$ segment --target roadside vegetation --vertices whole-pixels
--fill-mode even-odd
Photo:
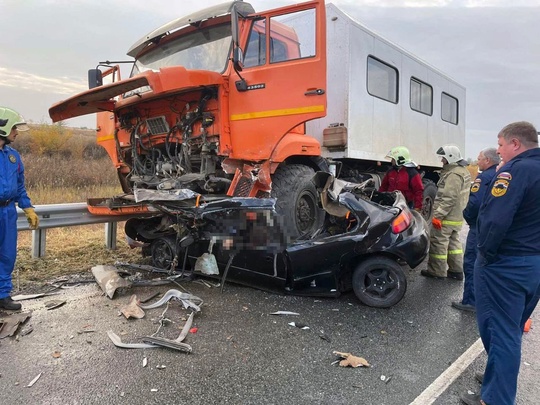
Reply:
[[[86,202],[87,198],[98,197],[108,197],[122,193],[115,171],[105,150],[95,143],[95,130],[69,128],[62,125],[41,125],[31,125],[31,131],[20,133],[13,146],[20,152],[25,168],[27,191],[34,205]],[[139,249],[130,249],[126,244],[123,229],[124,223],[118,223],[117,250],[112,251],[105,249],[104,225],[96,225],[48,229],[46,239],[46,256],[39,259],[31,259],[31,231],[20,232],[17,259],[14,276],[14,289],[32,290],[50,280],[81,273],[90,273],[91,267],[100,264],[112,264],[116,261],[125,261],[135,263],[144,263]]]

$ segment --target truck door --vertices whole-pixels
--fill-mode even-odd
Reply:
[[[116,145],[114,137],[115,125],[114,112],[110,111],[104,111],[96,113],[97,124],[96,131],[97,143],[106,149],[114,165],[118,168],[120,165],[118,158]],[[102,72],[103,84],[108,84],[119,81],[121,80],[120,73],[120,68],[118,64]]]
[[[239,75],[231,71],[229,82],[230,96],[229,109],[232,153],[228,157],[256,161],[269,159],[276,146],[289,131],[303,133],[303,125],[306,121],[326,116],[326,45],[325,10],[324,1],[320,0],[263,12],[240,22],[240,31],[242,48],[244,53],[243,68]]]

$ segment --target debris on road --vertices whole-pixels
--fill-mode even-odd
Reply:
[[[39,373],[27,386],[27,387],[31,387],[38,381],[42,374],[43,373]]]
[[[143,359],[142,366],[143,368],[147,366],[148,362],[147,358],[145,356]]]
[[[32,299],[39,298],[47,296],[56,295],[61,294],[58,292],[50,292],[52,293],[48,293],[28,294],[19,294],[11,297],[15,301],[19,301]]]
[[[113,331],[109,330],[107,333],[109,337],[115,346],[122,348],[131,349],[141,349],[154,348],[158,348],[159,346],[151,344],[143,343],[123,343],[118,335],[116,335]]]
[[[142,319],[145,315],[144,311],[139,305],[140,301],[134,293],[130,298],[129,303],[125,305],[120,308],[120,312],[124,315],[127,320],[131,317],[138,319]]]
[[[352,355],[351,353],[347,353],[335,351],[332,353],[342,358],[344,360],[339,361],[339,365],[342,367],[347,367],[349,366],[354,368],[359,367],[370,367],[370,365],[366,359]]]
[[[114,266],[104,265],[93,266],[91,270],[97,282],[100,287],[109,298],[112,299],[116,290],[119,288],[126,288],[131,287],[131,282],[128,280],[121,277],[117,270]]]
[[[141,305],[140,307],[145,310],[150,309],[156,308],[164,304],[170,300],[174,298],[181,301],[185,309],[191,308],[198,312],[201,310],[200,307],[204,301],[198,297],[188,293],[183,293],[174,289],[172,289],[167,291],[163,297],[155,303],[147,305]]]
[[[299,328],[303,330],[307,330],[311,329],[306,325],[301,323],[289,322],[288,325]]]
[[[2,339],[9,336],[13,336],[18,329],[19,325],[23,324],[26,320],[32,316],[32,312],[25,312],[13,314],[3,318],[0,318],[0,339]]]
[[[193,311],[190,315],[177,339],[173,340],[160,337],[156,337],[152,336],[143,338],[144,342],[166,347],[185,352],[189,353],[192,352],[192,347],[184,342],[183,341],[187,335],[190,330],[192,325],[193,319],[195,313]]]
[[[160,295],[160,292],[155,292],[144,298],[142,298],[140,299],[140,303],[145,303],[155,298]]]
[[[269,314],[272,315],[284,315],[299,316],[300,314],[295,312],[287,311],[277,311]]]
[[[48,301],[44,304],[48,311],[49,310],[50,310],[58,308],[64,305],[67,301],[63,300],[50,300],[52,301]]]

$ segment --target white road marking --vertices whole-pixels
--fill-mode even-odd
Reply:
[[[409,405],[429,405],[434,403],[438,398],[452,383],[455,379],[459,377],[476,358],[483,352],[484,348],[480,338],[465,352],[449,367],[429,386]]]

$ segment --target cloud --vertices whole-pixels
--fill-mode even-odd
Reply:
[[[35,74],[18,71],[6,68],[0,67],[0,87],[8,87],[21,89],[32,90],[37,92],[48,93],[67,95],[72,95],[79,92],[87,90],[87,85],[79,80],[75,80],[64,77],[54,78],[39,76]]]

